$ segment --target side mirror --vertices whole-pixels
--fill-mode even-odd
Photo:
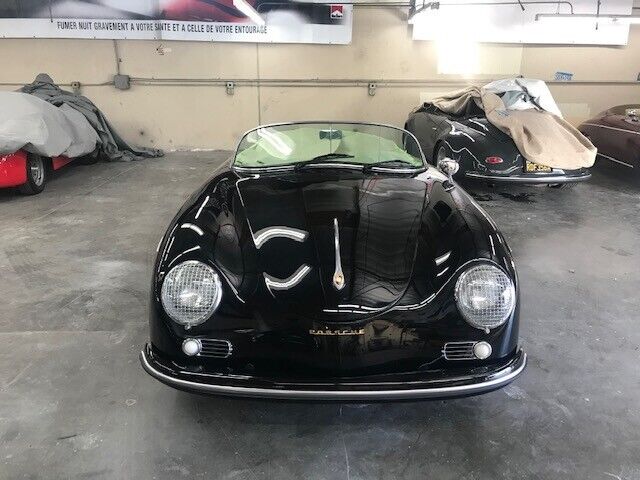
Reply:
[[[449,181],[453,182],[453,176],[459,171],[459,166],[458,162],[450,158],[446,157],[438,161],[438,167],[443,173],[449,177]]]

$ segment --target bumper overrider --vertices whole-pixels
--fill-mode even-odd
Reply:
[[[242,375],[233,375],[217,372],[190,371],[160,357],[151,346],[147,345],[140,354],[140,361],[145,371],[160,382],[180,390],[216,395],[261,398],[303,400],[372,401],[427,399],[461,397],[484,393],[504,387],[522,373],[526,367],[527,357],[522,349],[518,349],[514,355],[500,363],[482,367],[460,368],[445,372],[418,372],[370,377],[347,377],[330,379],[280,380]]]

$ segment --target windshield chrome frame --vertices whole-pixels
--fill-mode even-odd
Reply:
[[[377,167],[373,163],[370,168],[375,171],[401,173],[412,173],[424,171],[428,169],[429,165],[420,144],[414,134],[403,128],[387,124],[371,122],[314,120],[315,121],[282,122],[260,125],[244,132],[237,143],[230,166],[231,169],[246,173],[249,172],[258,172],[282,170],[291,170],[295,168],[296,163],[263,167],[252,167],[236,166],[235,163],[242,141],[251,133],[263,128],[270,128],[284,126],[320,124],[366,125],[364,126],[384,127],[400,131],[412,137],[419,149],[422,166],[413,168],[407,168],[401,167],[396,169],[389,167]],[[327,162],[334,166],[336,166],[360,170],[367,164],[360,165],[353,163]]]

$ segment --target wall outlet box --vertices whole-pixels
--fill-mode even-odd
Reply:
[[[114,83],[115,89],[126,90],[130,89],[130,76],[127,75],[117,74],[113,77]]]

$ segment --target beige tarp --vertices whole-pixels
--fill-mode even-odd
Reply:
[[[596,155],[596,149],[591,142],[574,127],[562,118],[549,112],[535,108],[520,110],[507,109],[500,96],[476,86],[471,86],[464,89],[446,94],[433,100],[433,104],[442,111],[459,116],[465,112],[469,103],[473,102],[484,111],[489,122],[511,137],[521,153],[529,161],[554,168],[570,170],[593,166]]]

